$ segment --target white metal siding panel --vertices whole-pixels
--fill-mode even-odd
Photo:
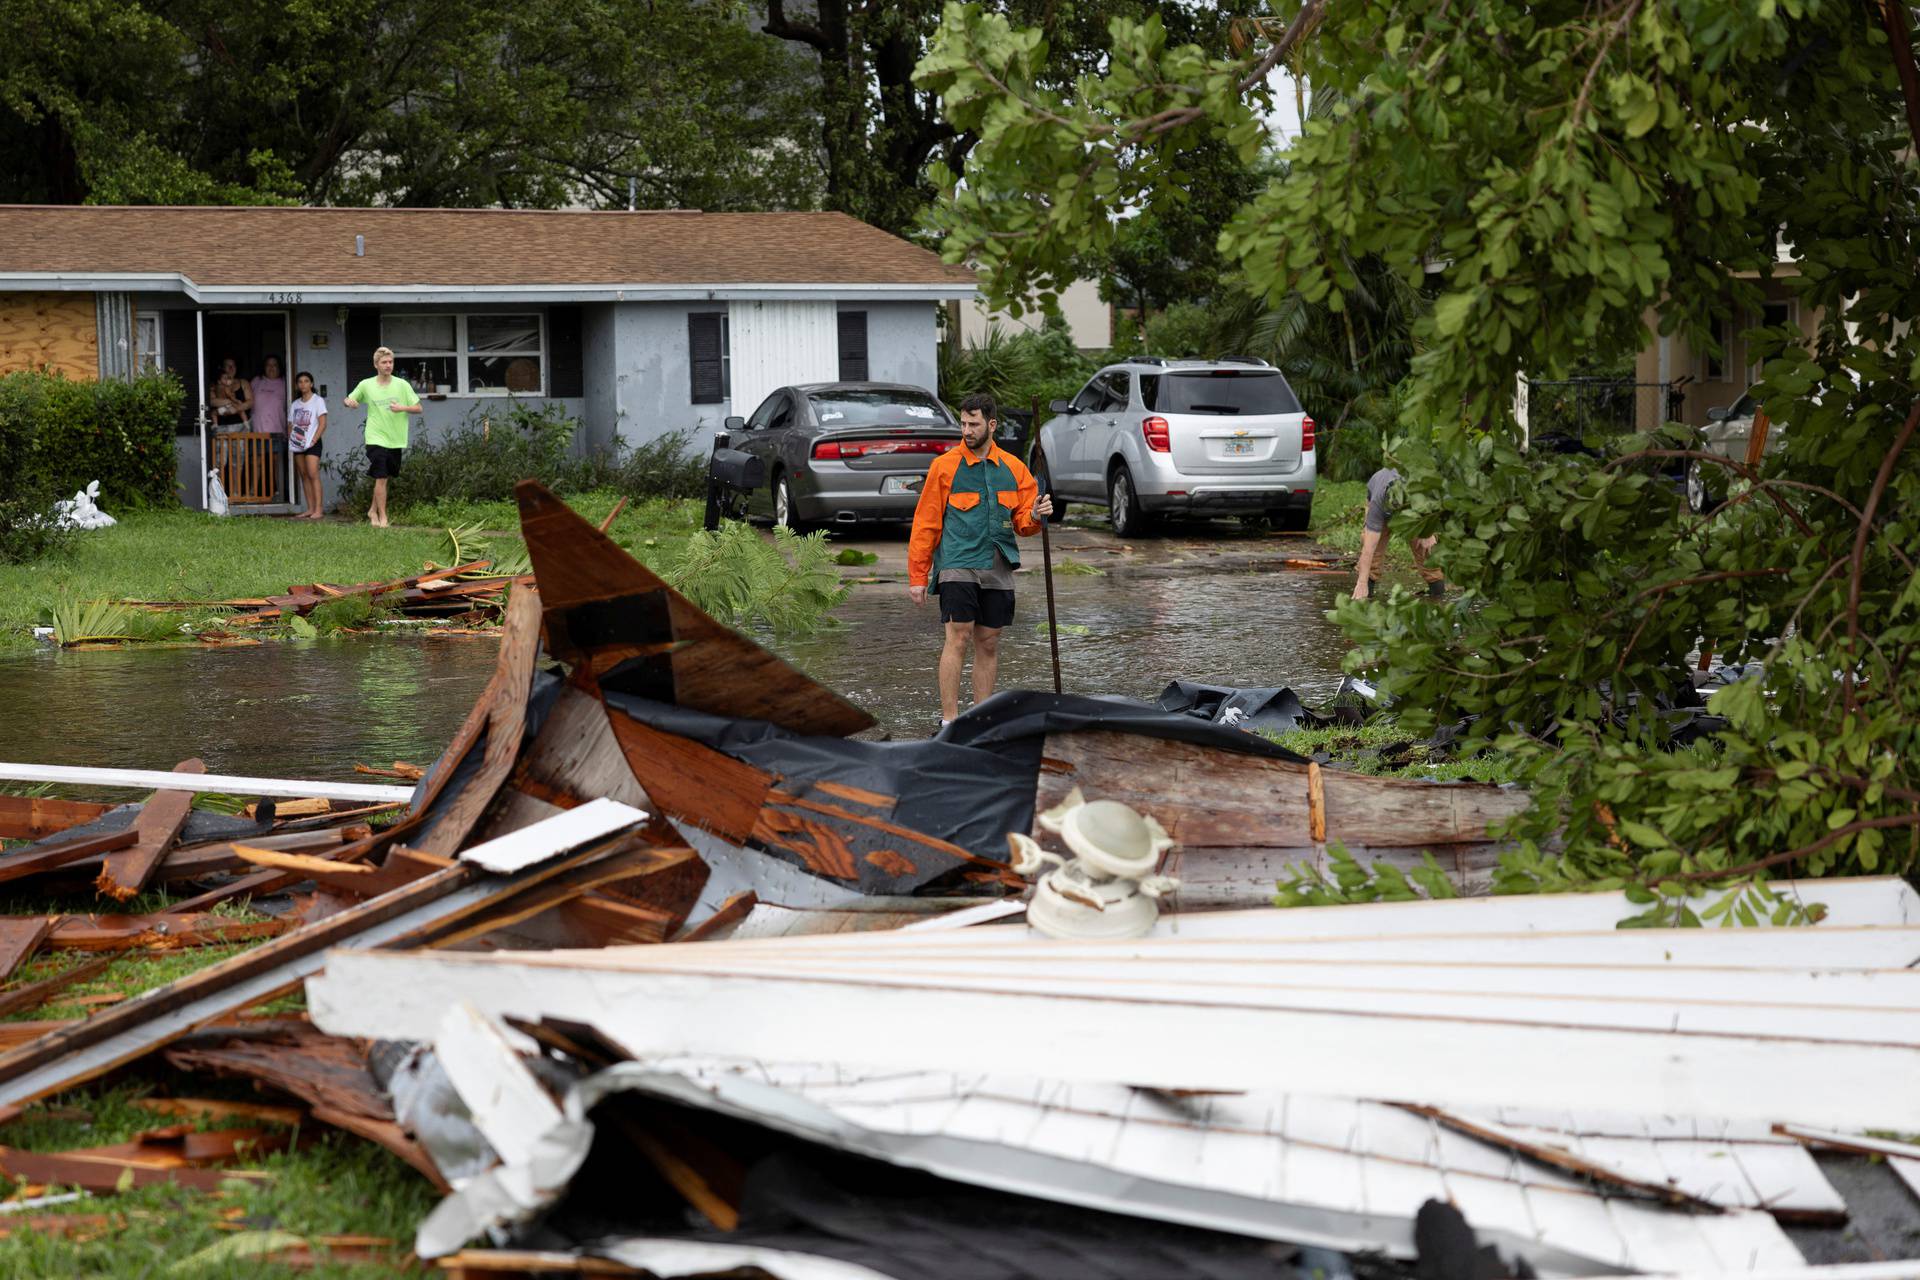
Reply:
[[[735,302],[729,304],[730,331],[731,399],[735,415],[748,416],[770,392],[789,384],[838,380],[837,310],[834,302]]]

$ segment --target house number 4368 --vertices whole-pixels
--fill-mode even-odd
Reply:
[[[268,293],[268,302],[275,304],[296,305],[302,303],[302,294],[295,292],[289,293]]]

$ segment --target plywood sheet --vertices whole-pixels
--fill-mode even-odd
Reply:
[[[17,292],[0,294],[0,373],[47,368],[71,378],[93,380],[99,376],[98,340],[94,296],[90,293]]]

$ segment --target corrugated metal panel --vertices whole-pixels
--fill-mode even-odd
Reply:
[[[1749,1212],[1756,1200],[1745,1186],[1718,1188],[1712,1202],[1737,1211],[1717,1214],[1664,1207],[1602,1178],[1574,1177],[1386,1103],[1272,1092],[1182,1098],[1110,1084],[1077,1084],[1012,1075],[866,1073],[829,1065],[668,1058],[615,1068],[633,1087],[940,1176],[1137,1216],[1339,1249],[1381,1247],[1398,1256],[1412,1256],[1412,1218],[1426,1199],[1459,1206],[1482,1239],[1525,1255],[1543,1272],[1591,1272],[1572,1258],[1623,1268],[1677,1268],[1700,1274],[1794,1265],[1799,1254],[1767,1213]],[[1795,1193],[1823,1209],[1841,1204],[1809,1156],[1792,1143],[1772,1147],[1791,1160]],[[1723,1140],[1697,1145],[1728,1163],[1751,1148]]]
[[[733,413],[747,416],[772,391],[790,384],[835,380],[838,376],[838,341],[835,303],[827,302],[733,302],[729,307],[731,386]]]

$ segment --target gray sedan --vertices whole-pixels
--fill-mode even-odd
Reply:
[[[845,525],[868,521],[910,522],[931,459],[959,443],[961,427],[949,409],[931,392],[908,385],[862,382],[793,385],[773,392],[748,419],[728,418],[734,447],[764,459],[768,484],[749,498],[749,514],[798,531],[823,523]]]

